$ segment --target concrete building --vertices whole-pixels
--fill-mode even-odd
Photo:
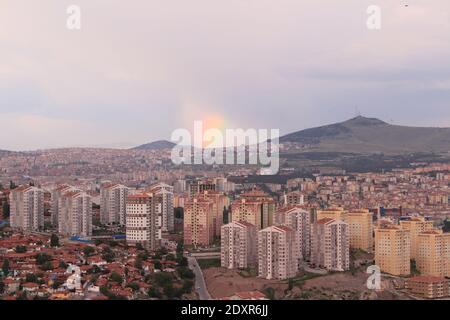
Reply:
[[[153,251],[159,247],[159,242],[157,238],[157,227],[156,222],[158,214],[158,207],[157,205],[158,201],[155,194],[148,192],[141,193],[128,196],[126,202],[126,238],[127,244],[133,246],[139,243],[146,248]]]
[[[324,268],[331,271],[342,271],[349,270],[350,265],[349,248],[349,225],[341,220],[337,220],[326,218],[319,220],[312,225],[311,232],[311,264],[314,266]]]
[[[58,210],[59,214],[58,221],[58,232],[63,235],[87,237],[92,235],[92,203],[91,198],[87,193],[80,191],[68,191],[59,197]]]
[[[214,211],[213,202],[210,201],[201,197],[195,197],[185,202],[184,215],[184,245],[191,245],[195,247],[200,246],[209,246],[213,240],[213,223]]]
[[[63,184],[64,185],[59,185],[51,191],[50,214],[51,212],[51,224],[57,229],[59,229],[59,215],[60,217],[59,208],[59,200],[62,195],[67,192],[77,190],[76,188],[69,185]]]
[[[328,218],[326,219],[340,220],[345,222],[348,212],[342,208],[327,208],[329,209],[321,210],[317,210],[317,214],[316,221],[322,220]]]
[[[410,231],[405,229],[398,225],[388,224],[376,228],[375,229],[375,264],[379,266],[382,272],[383,272],[398,276],[410,275]]]
[[[350,247],[355,249],[359,249],[363,250],[367,252],[372,252],[373,250],[374,237],[373,232],[373,213],[369,212],[369,210],[358,210],[349,212],[346,216],[346,221],[349,225],[350,243]]]
[[[406,289],[412,294],[423,298],[430,299],[445,298],[450,296],[450,280],[443,277],[423,276],[419,276],[406,279],[405,284]]]
[[[289,206],[278,209],[275,214],[275,220],[277,225],[284,225],[289,227],[295,231],[297,238],[296,242],[298,245],[298,250],[299,260],[309,260],[310,256],[311,248],[311,229],[310,212],[303,209],[299,206]]]
[[[230,201],[228,197],[223,192],[213,191],[204,191],[198,194],[198,197],[207,200],[211,201],[213,204],[213,235],[216,237],[220,237],[221,231],[221,226],[223,225],[224,217],[223,218],[224,209],[230,205]]]
[[[244,221],[234,221],[221,227],[221,266],[230,269],[244,269],[256,265],[257,249],[257,234],[255,226]]]
[[[171,186],[164,183],[159,183],[152,186],[149,191],[150,192],[161,195],[162,196],[158,198],[162,201],[160,203],[161,209],[160,207],[161,214],[158,220],[157,224],[161,231],[162,232],[173,232],[174,230],[174,188]]]
[[[11,227],[26,231],[36,231],[44,227],[44,191],[39,188],[31,186],[21,186],[10,191],[10,223]]]
[[[126,213],[126,207],[127,197],[129,193],[129,188],[123,185],[119,184],[109,184],[101,185],[100,192],[101,203],[100,206],[100,220],[102,224],[114,224],[125,225]]]
[[[415,216],[405,220],[400,220],[400,224],[403,229],[410,231],[411,251],[411,259],[417,260],[418,254],[418,237],[420,233],[433,230],[433,222],[427,220],[421,216]]]
[[[417,243],[418,247],[416,261],[416,266],[422,275],[426,275],[438,277],[450,277],[450,233],[443,233],[442,230],[435,229],[431,231],[420,232],[417,238]]]
[[[291,228],[284,226],[271,226],[258,232],[258,276],[267,279],[286,279],[296,276],[298,269],[298,253],[295,233]]]

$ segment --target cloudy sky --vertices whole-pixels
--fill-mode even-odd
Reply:
[[[18,150],[70,146],[127,147],[159,139],[168,139],[175,128],[192,128],[194,120],[202,120],[220,128],[279,128],[282,134],[314,126],[345,120],[354,116],[357,112],[397,124],[425,126],[450,126],[450,0],[344,0],[70,0],[0,0],[0,125],[2,134],[0,149]],[[366,27],[368,5],[379,5],[382,10],[382,29],[374,32]],[[66,29],[67,7],[73,3],[81,8],[81,31],[73,31]]]

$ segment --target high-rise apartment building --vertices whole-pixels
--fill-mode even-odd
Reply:
[[[373,213],[369,212],[369,210],[360,210],[354,211],[349,212],[346,216],[346,221],[349,225],[350,245],[351,248],[363,250],[367,252],[373,252],[373,242],[374,237],[373,232]]]
[[[11,227],[26,231],[35,231],[44,227],[44,191],[39,188],[31,186],[21,186],[10,191],[10,223]]]
[[[127,197],[129,193],[129,188],[123,185],[119,184],[106,184],[101,186],[100,191],[101,204],[100,205],[100,220],[102,224],[114,224],[125,225],[126,213],[126,207]]]
[[[400,224],[402,228],[410,231],[411,251],[411,259],[417,260],[418,254],[418,236],[420,233],[433,230],[433,222],[427,220],[421,216],[415,216],[405,220],[400,220]]]
[[[331,271],[342,271],[349,270],[350,264],[349,243],[349,225],[345,222],[341,220],[336,220],[328,218],[323,218],[312,224],[311,233],[311,263],[317,267],[321,267]]]
[[[274,216],[276,208],[276,203],[271,197],[262,191],[255,190],[250,192],[242,194],[240,199],[235,200],[232,204],[231,209],[231,213],[232,221],[246,221],[256,226],[258,231],[274,224]]]
[[[285,279],[293,277],[298,273],[298,246],[296,243],[297,238],[294,231],[290,228],[285,226],[270,226],[258,232],[258,275],[263,278],[270,279]]]
[[[255,226],[245,221],[235,221],[221,227],[221,266],[230,269],[244,269],[256,265],[257,249],[257,234]]]
[[[195,247],[200,246],[209,246],[213,240],[213,228],[214,206],[212,201],[199,197],[195,197],[185,202],[184,213],[184,245],[191,245]]]
[[[275,214],[275,220],[277,225],[284,225],[290,227],[295,233],[297,237],[296,243],[298,244],[298,255],[300,260],[307,260],[310,258],[311,240],[310,234],[311,230],[310,212],[303,209],[299,206],[289,206],[287,207],[279,208]]]
[[[77,189],[69,185],[63,184],[64,185],[59,185],[51,191],[50,211],[51,215],[51,224],[57,229],[59,229],[59,222],[60,218],[59,207],[59,200],[63,194],[68,192],[71,191],[76,191]]]
[[[161,200],[160,207],[161,214],[158,220],[158,226],[162,232],[170,232],[174,231],[174,198],[173,187],[164,183],[159,183],[152,186],[149,191],[153,193],[161,195],[159,198]]]
[[[410,274],[410,259],[411,255],[410,242],[410,230],[404,229],[399,225],[387,224],[375,228],[375,264],[379,266],[382,272],[383,272],[398,276]]]
[[[438,277],[450,277],[450,233],[443,233],[442,230],[434,229],[436,230],[427,231],[420,233],[417,238],[417,247],[416,266],[422,275],[426,275]]]
[[[159,242],[157,238],[157,226],[156,222],[158,214],[157,196],[155,194],[148,192],[139,193],[127,196],[126,207],[126,238],[127,244],[132,245],[140,244],[149,250],[156,250],[159,246]]]
[[[318,221],[326,218],[328,219],[332,219],[337,220],[346,221],[346,219],[348,212],[342,208],[330,208],[322,210],[317,210],[317,214],[316,221]]]
[[[63,235],[87,237],[92,235],[92,202],[91,198],[87,193],[80,191],[68,191],[60,196],[58,202],[58,211],[59,215],[58,220],[58,232]]]
[[[229,207],[230,202],[228,197],[223,192],[213,191],[204,191],[198,194],[198,197],[207,200],[211,201],[213,204],[213,234],[215,237],[219,237],[221,233],[221,226],[223,225],[224,217],[223,218],[224,210]]]

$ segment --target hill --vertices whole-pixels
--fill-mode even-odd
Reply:
[[[169,141],[165,140],[158,140],[160,141],[155,141],[150,143],[144,144],[134,148],[132,149],[139,150],[157,150],[170,149],[174,147],[176,145],[175,144]]]
[[[384,153],[393,154],[416,153],[445,153],[450,151],[450,128],[415,127],[395,125],[389,124],[378,119],[359,116],[358,117],[339,123],[303,130],[286,135],[280,138],[280,143],[285,144],[300,145],[304,151],[313,152],[369,153]]]

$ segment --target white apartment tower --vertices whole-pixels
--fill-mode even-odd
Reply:
[[[80,191],[69,191],[60,196],[58,203],[59,211],[59,215],[58,232],[63,235],[74,236],[88,237],[92,235],[92,202],[91,198],[87,193]]]
[[[100,207],[100,220],[102,224],[114,224],[125,225],[126,213],[126,200],[129,192],[129,188],[123,185],[119,184],[106,184],[101,186],[100,191],[101,204]]]
[[[51,192],[50,212],[51,214],[51,224],[57,229],[59,229],[59,200],[62,195],[70,191],[76,191],[77,189],[71,186],[65,184],[57,186],[55,189],[54,188]]]
[[[298,273],[298,246],[296,242],[297,238],[294,231],[290,228],[285,226],[271,226],[258,232],[258,275],[263,278],[270,279],[285,279],[293,277]]]
[[[11,227],[26,231],[36,231],[44,227],[44,191],[39,188],[31,186],[21,186],[11,191],[10,196],[10,223]]]
[[[298,206],[290,206],[288,207],[281,208],[276,212],[275,217],[276,223],[278,224],[287,226],[294,230],[297,238],[296,242],[298,245],[298,250],[299,260],[308,260],[310,256],[310,236],[311,228],[310,213]]]
[[[342,271],[349,270],[350,264],[349,251],[350,253],[349,244],[349,225],[343,221],[327,218],[325,218],[318,221],[312,225],[311,240],[311,263],[316,266],[324,268],[331,271]]]
[[[126,210],[126,240],[128,245],[135,245],[139,243],[148,250],[156,250],[159,246],[159,242],[157,236],[157,227],[156,222],[158,214],[157,210],[158,196],[149,192],[145,192],[143,193],[131,195],[127,197]]]
[[[172,232],[174,229],[174,188],[167,184],[163,183],[159,183],[152,186],[149,191],[162,197],[159,197],[160,203],[160,214],[157,225],[161,230],[163,232]]]
[[[256,265],[257,245],[257,235],[255,226],[245,221],[237,221],[221,226],[221,266],[230,269],[244,269]]]

